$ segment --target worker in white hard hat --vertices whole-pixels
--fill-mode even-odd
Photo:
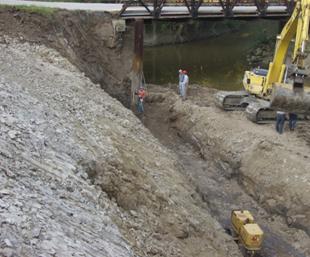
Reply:
[[[178,94],[181,95],[182,95],[182,84],[184,76],[182,69],[179,69],[179,77],[178,90]]]
[[[186,100],[187,96],[187,92],[189,83],[189,79],[188,72],[185,70],[182,71],[183,75],[182,81],[181,84],[181,94],[182,100]]]

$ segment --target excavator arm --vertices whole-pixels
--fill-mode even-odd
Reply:
[[[294,10],[290,18],[278,36],[273,60],[270,64],[266,75],[262,75],[252,71],[246,71],[244,81],[243,81],[245,89],[250,93],[266,100],[270,100],[270,107],[275,110],[281,110],[289,112],[304,113],[310,113],[310,95],[305,92],[304,84],[304,80],[307,74],[305,70],[305,66],[304,61],[306,57],[305,49],[308,38],[310,7],[310,0],[297,0]],[[294,40],[294,48],[291,57],[291,63],[288,65],[285,64],[290,44]]]
[[[282,83],[284,73],[286,68],[285,61],[290,42],[296,33],[297,29],[298,18],[300,11],[300,2],[297,2],[294,10],[289,20],[285,25],[280,35],[278,35],[277,40],[275,52],[273,60],[269,65],[268,73],[267,74],[265,82],[264,80],[262,95],[267,95],[269,91],[274,83]]]
[[[219,91],[215,96],[216,104],[220,107],[226,110],[236,110],[245,109],[247,118],[257,123],[264,123],[275,119],[275,112],[279,110],[295,113],[305,118],[310,114],[310,88],[304,87],[304,80],[307,75],[305,64],[306,53],[305,49],[308,38],[310,7],[310,0],[296,0],[295,7],[290,18],[283,28],[282,32],[278,35],[273,60],[269,65],[268,70],[258,68],[251,71],[246,71],[243,80],[243,84],[245,91],[238,91],[234,92],[226,91]],[[294,47],[290,57],[290,64],[286,64],[288,52],[292,41],[294,41]]]
[[[308,40],[309,20],[309,16],[310,0],[301,0],[296,3],[296,6],[289,20],[284,27],[281,33],[277,38],[277,42],[274,56],[273,60],[269,65],[268,73],[266,79],[263,89],[263,94],[267,94],[267,91],[271,88],[274,83],[279,83],[283,82],[285,72],[287,68],[285,64],[285,60],[288,52],[289,45],[295,35],[295,43],[293,52],[292,57],[292,64],[297,66],[295,67],[299,69],[304,69],[304,60],[306,56],[305,51],[306,41]]]
[[[310,95],[304,87],[304,79],[306,78],[307,74],[304,61],[307,56],[305,50],[308,39],[309,28],[310,0],[299,0],[290,19],[283,29],[279,37],[276,48],[274,59],[272,63],[270,63],[269,69],[264,87],[264,94],[268,94],[268,91],[272,91],[272,94],[270,106],[274,109],[297,113],[310,114]],[[288,71],[288,67],[284,64],[290,41],[295,37],[294,47],[292,55],[292,62],[291,67],[293,67],[293,71],[291,75],[291,79],[293,82],[288,86],[286,83]]]
[[[298,17],[296,32],[295,45],[293,55],[293,63],[295,63],[296,64],[298,68],[304,69],[304,59],[306,58],[305,49],[306,43],[308,40],[309,25],[310,5],[310,1],[308,0],[302,0],[300,4],[300,9]]]

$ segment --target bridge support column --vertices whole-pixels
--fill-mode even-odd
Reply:
[[[132,110],[135,110],[135,105],[137,101],[137,97],[135,94],[136,90],[141,86],[142,86],[143,80],[143,45],[144,27],[144,23],[143,19],[136,19],[134,23],[134,56],[132,65],[131,78],[131,106]]]

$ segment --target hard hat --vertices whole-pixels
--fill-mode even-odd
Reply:
[[[179,73],[183,72],[182,71],[182,69],[179,69]]]

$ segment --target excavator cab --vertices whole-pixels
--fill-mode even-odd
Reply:
[[[268,71],[269,70],[258,68],[256,68],[251,71],[246,71],[244,75],[243,81],[243,85],[246,91],[250,92],[255,95],[259,96],[263,90],[263,85],[266,79],[266,78]]]

